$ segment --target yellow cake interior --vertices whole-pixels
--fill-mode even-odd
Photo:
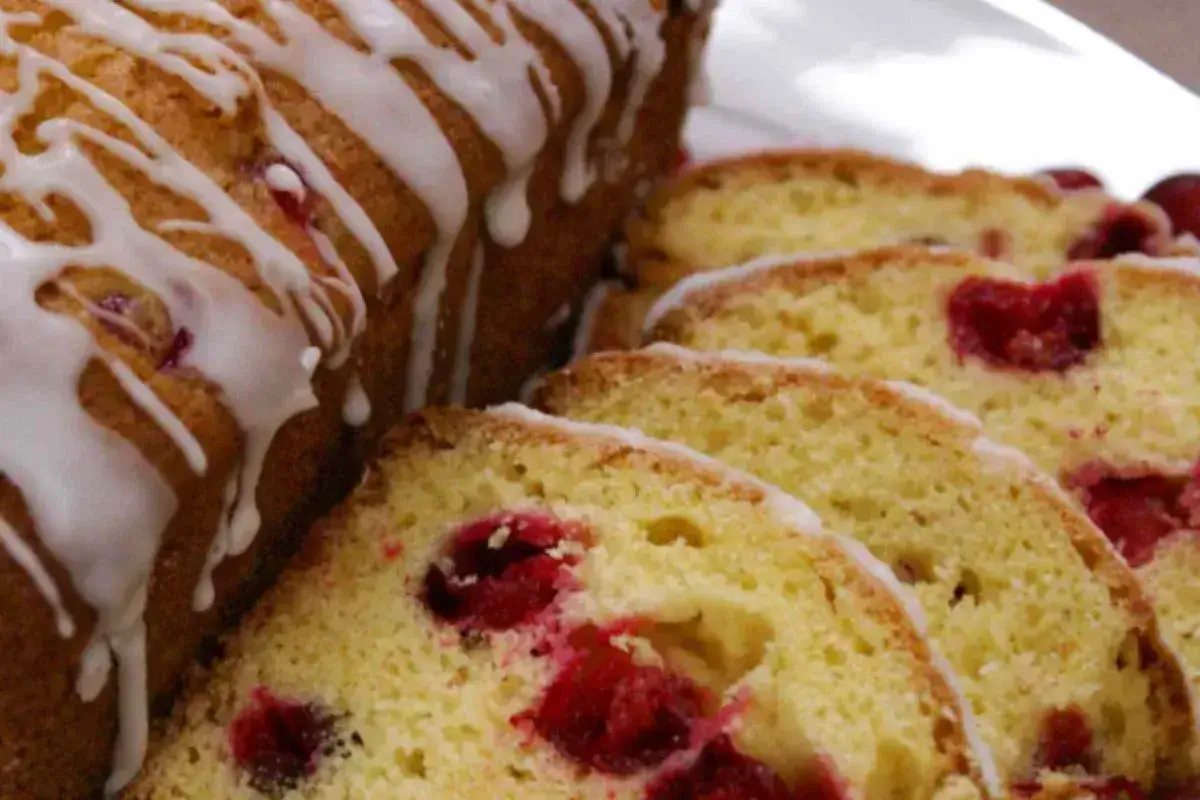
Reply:
[[[639,231],[647,238],[647,245],[664,254],[663,263],[634,264],[640,285],[664,287],[692,273],[733,265],[766,255],[847,250],[928,240],[978,251],[986,231],[1001,231],[1011,249],[1011,260],[1028,270],[1040,274],[1062,263],[1072,244],[1091,226],[1108,200],[1101,192],[1082,192],[1051,202],[997,180],[958,191],[944,188],[937,190],[903,180],[887,180],[869,170],[809,170],[802,164],[757,164],[752,161],[731,167],[710,169],[708,179],[677,192],[668,192]]]
[[[1200,281],[1119,262],[1093,264],[1100,285],[1102,345],[1088,354],[1085,362],[1062,373],[996,369],[970,357],[962,361],[948,342],[946,296],[969,274],[1013,278],[1012,266],[912,248],[870,262],[849,260],[844,268],[795,267],[786,279],[773,280],[767,272],[753,278],[755,288],[743,292],[732,285],[711,290],[712,302],[697,300],[666,319],[657,336],[701,351],[754,350],[785,357],[821,357],[851,374],[906,380],[925,387],[981,417],[991,437],[1022,450],[1050,474],[1059,477],[1093,460],[1120,465],[1190,463],[1200,451],[1200,373],[1183,354],[1198,352],[1200,340]]]
[[[899,606],[827,539],[799,536],[758,493],[690,472],[687,465],[556,434],[526,436],[468,424],[437,446],[400,447],[377,467],[356,501],[322,528],[306,553],[234,636],[204,690],[193,694],[172,735],[150,761],[145,780],[154,793],[131,792],[132,798],[257,798],[231,763],[225,729],[256,685],[287,697],[308,698],[346,715],[339,730],[362,741],[345,756],[324,759],[315,775],[288,797],[353,798],[641,798],[648,776],[606,777],[580,769],[510,721],[533,706],[555,671],[553,659],[530,655],[530,632],[506,631],[465,641],[430,615],[416,597],[423,576],[455,526],[503,510],[541,509],[587,526],[592,541],[575,572],[580,588],[562,596],[563,627],[641,617],[654,622],[648,633],[629,637],[640,658],[668,664],[730,702],[745,702],[733,735],[739,746],[792,780],[816,754],[828,754],[841,774],[867,798],[975,798],[978,788],[963,775],[962,744],[949,743],[958,727],[946,694],[914,651],[913,630],[894,615]]]
[[[816,369],[681,357],[671,352],[647,351],[591,358],[550,379],[539,399],[552,411],[575,418],[640,428],[652,436],[679,441],[756,474],[805,500],[831,527],[852,534],[913,587],[929,620],[932,637],[958,673],[1004,782],[1027,780],[1036,770],[1039,742],[1047,712],[1074,706],[1084,712],[1094,732],[1104,773],[1125,775],[1152,786],[1159,760],[1170,759],[1172,733],[1159,721],[1153,680],[1139,668],[1136,621],[1114,597],[1108,576],[1095,573],[1071,536],[1092,536],[1092,552],[1104,546],[1097,533],[1054,492],[977,444],[979,431],[876,381],[853,380]]]

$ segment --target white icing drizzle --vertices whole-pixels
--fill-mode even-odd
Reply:
[[[343,404],[343,419],[347,425],[354,427],[361,427],[369,421],[371,413],[371,406],[369,398],[363,388],[360,377],[357,372],[351,375],[350,381]]]
[[[181,449],[192,471],[197,475],[204,475],[207,471],[207,457],[200,443],[186,426],[126,364],[108,353],[100,353],[111,372],[131,399],[135,401]]]
[[[635,62],[617,131],[619,141],[623,145],[629,142],[635,130],[638,115],[643,105],[651,84],[661,71],[666,59],[666,46],[660,32],[662,13],[654,8],[649,0],[627,0],[623,15],[627,25],[622,28],[627,34]]]
[[[24,569],[53,612],[58,633],[64,639],[72,639],[76,630],[75,623],[66,608],[54,580],[33,551],[4,520],[0,518],[0,543],[15,563]]]
[[[543,325],[543,331],[548,332],[552,332],[557,330],[570,319],[571,313],[571,305],[568,300],[559,306]]]
[[[590,290],[582,303],[572,343],[571,361],[575,361],[588,355],[590,351],[594,330],[598,316],[608,296],[614,289],[619,287],[619,283],[606,281],[599,283]]]
[[[614,440],[636,449],[687,461],[701,467],[730,484],[742,484],[753,488],[763,495],[763,504],[782,525],[805,535],[824,538],[833,543],[857,566],[877,581],[906,613],[908,620],[931,654],[931,665],[946,682],[955,698],[954,711],[962,725],[974,762],[989,790],[998,796],[1002,795],[1001,784],[990,750],[979,732],[972,709],[952,668],[929,637],[926,617],[914,594],[899,581],[889,567],[878,559],[858,540],[825,530],[818,515],[798,498],[754,476],[680,444],[651,438],[640,431],[611,425],[579,422],[548,415],[521,405],[510,403],[492,409],[486,413],[527,425],[555,429],[591,440]]]
[[[479,6],[504,33],[504,41],[496,44],[481,25],[455,0],[437,0],[425,4],[472,55],[467,60],[452,48],[435,46],[392,0],[339,0],[339,7],[351,26],[371,47],[375,58],[382,60],[410,59],[423,68],[445,93],[465,109],[502,153],[509,175],[488,200],[486,208],[489,229],[495,241],[508,248],[524,240],[532,220],[526,191],[536,158],[545,143],[549,130],[537,89],[555,98],[550,109],[557,116],[560,104],[539,52],[517,33],[508,3]]]
[[[457,338],[454,370],[451,391],[451,403],[465,405],[468,399],[471,367],[471,355],[475,336],[479,293],[486,257],[483,243],[478,243],[474,253],[459,321],[459,329]]]
[[[46,197],[58,193],[76,205],[89,220],[95,241],[80,248],[30,242],[0,222],[0,243],[9,282],[0,298],[0,415],[9,424],[0,447],[0,469],[20,487],[43,544],[70,576],[75,592],[97,612],[98,623],[81,661],[76,690],[86,702],[99,697],[116,663],[121,725],[107,792],[116,792],[134,776],[144,756],[147,730],[144,610],[148,583],[162,533],[178,505],[173,489],[135,446],[95,422],[80,406],[76,390],[83,370],[94,359],[105,364],[126,393],[179,448],[194,474],[208,470],[204,447],[131,367],[101,350],[76,319],[42,310],[33,297],[38,286],[56,280],[65,267],[117,266],[161,300],[177,330],[187,329],[192,342],[178,360],[213,383],[245,435],[243,459],[225,486],[223,515],[193,597],[196,609],[208,609],[214,600],[213,571],[226,557],[246,551],[261,525],[255,495],[268,449],[282,424],[316,404],[311,377],[322,360],[332,369],[344,364],[366,323],[366,301],[329,237],[309,225],[316,252],[337,276],[310,277],[307,266],[126,106],[52,59],[10,39],[8,25],[41,22],[38,13],[0,13],[0,51],[18,63],[19,89],[0,98],[0,189],[22,196],[51,221]],[[405,400],[410,409],[425,403],[432,372],[447,263],[469,215],[466,179],[449,139],[419,97],[392,66],[393,59],[412,59],[471,116],[502,153],[508,172],[483,209],[493,239],[504,247],[518,244],[530,228],[527,183],[562,103],[540,54],[520,35],[514,18],[524,16],[558,39],[585,77],[586,103],[570,131],[561,193],[573,203],[597,177],[587,146],[611,93],[614,70],[599,30],[575,3],[562,0],[505,0],[471,5],[502,33],[499,42],[456,0],[426,0],[425,5],[471,56],[434,46],[390,0],[333,0],[373,52],[365,54],[339,40],[289,1],[262,0],[260,7],[282,33],[278,40],[212,0],[126,0],[129,7],[205,20],[228,32],[229,44],[201,34],[164,32],[112,0],[43,0],[71,18],[77,30],[115,45],[178,77],[228,115],[245,99],[255,100],[268,141],[286,162],[263,165],[263,181],[301,203],[316,192],[370,256],[381,287],[399,271],[381,233],[317,155],[272,106],[254,66],[266,66],[290,77],[357,134],[427,206],[439,233],[421,274],[414,306]],[[647,90],[666,54],[651,0],[597,0],[594,7],[619,57],[635,61],[619,133],[627,141]],[[152,231],[141,229],[125,199],[83,155],[77,141],[84,139],[203,209],[206,221],[167,220]],[[12,130],[32,109],[43,73],[57,78],[134,134],[138,148],[67,118],[45,121],[36,131],[45,151],[27,156],[16,147]],[[160,234],[188,230],[228,238],[242,244],[281,311],[273,312],[238,280],[171,247]],[[60,635],[76,633],[57,586],[32,549],[0,520],[0,542],[52,607]],[[454,382],[456,395],[465,396],[483,249],[472,265]],[[146,346],[153,344],[129,319],[97,305],[59,281],[82,308]],[[342,407],[348,425],[365,424],[371,407],[354,374]],[[335,311],[334,294],[345,297],[353,313],[348,321]],[[306,324],[322,346],[312,347]]]
[[[425,404],[437,340],[437,322],[450,254],[467,218],[468,198],[465,176],[447,136],[418,95],[387,61],[365,54],[338,39],[292,4],[276,0],[264,0],[262,7],[281,31],[283,42],[229,12],[215,0],[133,0],[138,6],[156,11],[188,14],[227,28],[237,42],[248,49],[256,62],[274,68],[296,80],[310,95],[346,123],[425,204],[440,232],[426,259],[413,305],[413,326],[405,390],[405,406],[411,410]]]
[[[567,142],[564,168],[561,183],[561,196],[572,204],[580,200],[597,178],[597,170],[589,155],[590,141],[612,89],[613,69],[601,34],[587,16],[572,0],[515,0],[518,10],[556,38],[582,72],[586,93],[585,106],[573,123]],[[603,7],[605,3],[598,3],[597,8]]]
[[[521,385],[518,390],[517,401],[523,404],[529,404],[533,399],[534,395],[541,385],[543,381],[550,371],[549,367],[542,367],[537,370],[526,379]]]

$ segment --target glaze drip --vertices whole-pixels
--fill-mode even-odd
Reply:
[[[0,470],[19,487],[42,545],[69,575],[74,593],[96,611],[98,621],[82,657],[76,688],[86,702],[98,698],[115,668],[121,721],[108,792],[117,792],[140,769],[148,731],[144,612],[149,580],[163,532],[179,506],[175,490],[143,452],[93,419],[78,401],[78,384],[90,363],[105,367],[127,395],[175,445],[192,474],[205,475],[210,456],[161,391],[184,375],[200,375],[214,386],[244,435],[243,455],[225,484],[222,519],[193,595],[197,611],[212,607],[214,569],[251,546],[261,523],[256,497],[264,461],[279,428],[318,403],[312,384],[317,368],[342,368],[366,324],[366,299],[333,242],[312,218],[298,219],[313,247],[303,258],[267,231],[220,187],[121,101],[8,34],[11,25],[39,25],[39,13],[0,13],[0,53],[17,63],[19,86],[0,98],[0,190],[24,198],[50,221],[48,198],[58,194],[78,207],[90,224],[94,240],[75,247],[30,241],[0,221],[6,285],[0,296],[0,414],[7,426],[0,448]],[[447,135],[393,62],[412,60],[473,119],[502,155],[508,174],[482,203],[488,231],[496,244],[509,248],[523,241],[532,222],[526,187],[553,124],[561,121],[562,103],[545,62],[517,26],[532,22],[558,41],[578,66],[586,88],[585,107],[571,123],[561,186],[564,199],[578,201],[598,176],[589,147],[619,69],[608,53],[633,66],[617,137],[627,142],[650,84],[663,65],[662,14],[647,0],[596,0],[595,20],[574,3],[560,0],[502,0],[468,7],[457,0],[425,0],[424,6],[462,49],[435,45],[391,0],[332,0],[369,52],[347,45],[289,1],[262,0],[260,7],[280,33],[278,39],[211,0],[43,0],[43,7],[69,16],[74,30],[113,45],[183,80],[227,115],[254,107],[268,146],[280,157],[258,173],[270,190],[307,209],[316,198],[368,254],[381,288],[400,270],[380,231],[327,165],[273,106],[256,70],[263,66],[287,76],[346,124],[426,206],[439,231],[418,279],[405,392],[406,407],[417,408],[428,400],[449,258],[470,214],[466,177]],[[149,377],[100,347],[78,318],[42,309],[34,297],[39,287],[52,282],[87,315],[145,344],[147,332],[62,281],[64,270],[115,266],[162,302],[177,337],[161,370]],[[86,156],[84,141],[201,209],[203,219],[170,219],[144,229],[124,196]],[[41,76],[54,77],[132,134],[136,146],[69,118],[45,120],[36,131],[42,150],[24,154],[14,141],[18,123],[35,109]],[[257,293],[233,277],[169,244],[164,234],[192,231],[231,240],[248,252],[260,286]],[[69,639],[79,633],[53,577],[30,546],[0,520],[0,543],[52,609],[58,634]],[[459,323],[452,395],[465,399],[484,251],[479,245],[472,263],[465,311]],[[220,27],[224,38],[161,30],[131,9],[166,15],[182,15]],[[347,425],[366,424],[371,404],[355,374],[341,406]]]

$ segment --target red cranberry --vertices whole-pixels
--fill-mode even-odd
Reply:
[[[1163,788],[1158,791],[1154,794],[1154,800],[1200,800],[1200,779],[1195,779],[1179,785]]]
[[[793,795],[781,778],[769,766],[739,752],[727,735],[722,735],[704,748],[692,765],[685,770],[660,777],[647,789],[646,800],[792,800],[800,797],[824,800],[843,796],[818,794]]]
[[[308,185],[298,167],[284,160],[277,160],[262,166],[262,178],[267,184],[275,201],[288,219],[305,228],[311,223],[316,203],[316,195]]]
[[[796,788],[795,797],[800,800],[845,800],[849,795],[846,782],[840,774],[832,760],[824,756],[820,756],[813,762],[813,767],[808,774]]]
[[[1006,231],[995,228],[988,228],[980,234],[979,252],[988,258],[996,260],[1006,260],[1012,257],[1014,250],[1012,236]]]
[[[691,163],[692,159],[690,151],[685,146],[679,145],[675,151],[671,166],[671,172],[679,172],[686,168]]]
[[[160,360],[159,369],[171,369],[179,367],[182,361],[187,354],[194,342],[194,335],[185,327],[180,327],[176,332],[164,355]]]
[[[1110,204],[1093,227],[1071,246],[1067,256],[1073,260],[1104,260],[1131,253],[1139,253],[1152,256],[1163,254],[1169,245],[1171,237],[1170,222],[1161,211],[1145,204],[1131,205]]]
[[[564,540],[580,538],[578,528],[548,515],[528,513],[493,516],[466,525],[455,533],[447,549],[448,570],[438,563],[430,567],[424,579],[423,600],[436,617],[467,629],[503,630],[527,622],[553,602],[566,579],[566,568],[578,560],[570,556],[556,558],[547,552]]]
[[[133,317],[140,303],[132,297],[121,292],[110,292],[96,302],[95,306],[108,314],[97,314],[100,324],[109,332],[133,347],[144,347],[146,343],[145,335]]]
[[[110,292],[98,301],[97,304],[102,309],[111,313],[121,315],[125,314],[134,302],[130,296],[120,292]]]
[[[1042,728],[1040,762],[1043,767],[1053,770],[1063,770],[1073,767],[1092,768],[1094,759],[1092,734],[1089,723],[1081,710],[1076,707],[1052,710],[1044,720]]]
[[[1084,491],[1084,501],[1089,515],[1093,521],[1106,535],[1131,566],[1138,567],[1150,561],[1159,542],[1186,526],[1186,513],[1180,501],[1186,483],[1184,479],[1152,474],[1133,478],[1110,477],[1088,486]]]
[[[301,779],[315,773],[320,754],[332,738],[332,721],[330,717],[310,704],[303,704],[275,697],[265,688],[260,687],[252,691],[249,705],[241,711],[228,727],[228,741],[232,755],[238,766],[249,773],[252,786],[264,794],[278,795],[296,787]]]
[[[1064,167],[1066,168],[1053,168],[1042,170],[1039,174],[1050,178],[1063,192],[1070,192],[1091,189],[1098,189],[1103,188],[1103,182],[1091,172],[1080,168]]]
[[[1062,371],[1083,361],[1101,342],[1098,287],[1091,273],[1075,272],[1048,283],[1032,285],[980,277],[970,277],[961,282],[951,294],[948,306],[949,328],[951,344],[962,358],[973,356],[993,365],[1032,371]]]
[[[703,692],[689,680],[657,667],[637,664],[630,654],[612,644],[612,634],[601,635],[594,643],[574,655],[551,684],[531,718],[534,730],[566,757],[604,773],[624,775],[662,763],[672,753],[687,748],[694,723],[703,715]]]
[[[1145,193],[1144,199],[1156,204],[1163,209],[1172,222],[1176,234],[1189,233],[1200,238],[1200,174],[1188,173],[1171,176],[1161,181]]]

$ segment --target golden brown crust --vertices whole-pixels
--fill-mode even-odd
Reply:
[[[899,412],[927,435],[973,441],[981,435],[979,429],[904,395],[881,379],[853,377],[831,370],[806,369],[781,362],[765,364],[699,356],[695,359],[649,350],[593,355],[542,379],[530,403],[548,413],[563,413],[576,405],[573,398],[602,396],[617,386],[626,385],[649,374],[661,375],[666,382],[673,376],[699,372],[706,386],[736,402],[761,400],[777,391],[808,386],[821,386],[826,391],[861,391],[874,402]],[[1027,489],[1055,512],[1072,544],[1090,570],[1105,583],[1114,605],[1123,609],[1133,623],[1131,631],[1138,639],[1138,652],[1149,657],[1143,667],[1155,678],[1156,691],[1152,700],[1171,735],[1177,761],[1167,766],[1179,775],[1193,768],[1190,750],[1196,743],[1196,711],[1182,663],[1166,643],[1151,600],[1134,572],[1109,543],[1108,539],[1050,478],[1031,466],[1020,478]],[[878,265],[879,261],[868,259],[862,265]]]
[[[344,369],[319,371],[313,387],[321,406],[292,418],[273,439],[258,494],[263,529],[248,552],[224,563],[215,575],[218,603],[210,613],[193,613],[191,593],[206,560],[227,480],[240,461],[244,440],[219,391],[201,376],[157,368],[173,327],[156,297],[121,276],[119,263],[102,280],[91,270],[64,278],[90,301],[120,290],[145,301],[151,347],[133,347],[60,292],[38,296],[45,307],[74,316],[94,334],[101,348],[122,358],[201,442],[210,465],[202,479],[192,474],[178,448],[117,386],[98,360],[86,371],[79,389],[82,405],[99,423],[133,442],[167,478],[181,502],[162,539],[146,614],[151,693],[167,697],[201,641],[235,617],[271,578],[303,529],[342,495],[383,432],[399,416],[412,323],[411,308],[419,266],[436,233],[430,212],[351,129],[284,74],[262,69],[266,96],[332,171],[381,232],[400,270],[378,297],[374,264],[327,203],[317,202],[314,226],[329,236],[365,294],[369,323]],[[584,96],[578,69],[549,35],[522,21],[562,96],[564,113],[538,163],[530,195],[537,223],[524,244],[508,251],[488,243],[488,265],[482,286],[472,393],[477,401],[510,396],[525,373],[546,358],[553,343],[542,332],[541,310],[578,297],[598,270],[609,236],[631,201],[635,182],[667,169],[682,118],[687,44],[695,18],[683,14],[667,22],[668,65],[650,91],[631,149],[637,167],[572,207],[558,196],[563,141]],[[95,703],[82,704],[73,688],[78,659],[94,621],[61,569],[38,542],[17,487],[0,480],[0,513],[49,566],[83,630],[65,645],[55,635],[50,612],[22,569],[0,556],[0,608],[27,610],[0,623],[0,645],[20,655],[0,667],[0,797],[56,798],[90,796],[106,776],[117,721],[113,681]],[[256,101],[245,99],[233,114],[224,114],[187,84],[148,61],[72,29],[68,15],[52,12],[41,26],[20,26],[16,38],[58,59],[118,99],[223,189],[260,225],[298,254],[314,276],[328,274],[328,268],[247,171],[272,156]],[[451,258],[432,396],[445,397],[467,273],[482,224],[479,211],[485,194],[504,176],[500,155],[471,119],[410,63],[398,69],[437,118],[463,165],[474,210]],[[147,227],[162,218],[199,219],[188,201],[93,148],[89,154]],[[20,197],[0,196],[0,218],[30,239],[76,244],[91,239],[86,218],[67,202],[50,198],[58,219],[50,226]],[[240,279],[270,308],[278,305],[241,246],[215,236],[173,232],[163,236],[179,249]],[[22,145],[36,148],[35,124],[55,116],[75,119],[132,143],[122,126],[49,78]],[[374,410],[369,425],[351,430],[342,420],[341,402],[351,371],[359,373]],[[329,0],[298,0],[296,4],[345,41],[362,48]],[[202,33],[232,42],[227,32],[190,17],[141,13],[162,30]],[[417,0],[396,0],[434,41],[454,44]],[[277,35],[257,1],[221,0],[229,10]],[[3,11],[46,11],[40,0],[1,0]],[[17,85],[13,63],[2,62],[0,80],[9,92]],[[607,130],[611,129],[622,105],[619,91],[609,104]],[[348,319],[349,307],[335,296],[339,312]]]

